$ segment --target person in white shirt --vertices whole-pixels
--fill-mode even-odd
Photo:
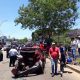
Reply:
[[[78,43],[78,51],[80,57],[80,43]]]
[[[78,42],[77,44],[77,39],[72,39],[71,44],[71,49],[73,60],[76,60],[76,52],[77,46]]]
[[[15,46],[12,46],[12,47],[9,52],[10,61],[9,64],[10,68],[12,64],[14,66],[15,66],[15,62],[17,58],[18,52],[19,51],[17,51]]]

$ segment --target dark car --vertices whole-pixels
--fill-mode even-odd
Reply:
[[[17,67],[16,68],[12,70],[12,72],[15,76],[26,75],[35,73],[36,74],[40,74],[44,73],[45,61],[45,57],[41,52],[39,48],[27,47],[23,47],[22,49],[21,47],[20,54],[20,55],[23,57],[19,58],[18,59]]]

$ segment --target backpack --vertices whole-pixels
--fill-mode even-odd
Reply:
[[[72,63],[72,58],[68,57],[67,59],[67,63]]]

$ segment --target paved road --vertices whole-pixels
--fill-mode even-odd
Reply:
[[[28,77],[16,78],[18,79],[13,78],[13,76],[11,72],[11,69],[13,69],[8,66],[9,65],[9,61],[7,58],[6,60],[5,53],[4,51],[4,61],[2,62],[0,62],[0,80],[80,80],[80,74],[77,73],[67,68],[65,68],[65,74],[64,72],[63,77],[60,77],[60,75],[57,75],[53,77],[51,77],[51,73],[50,75],[51,71],[50,61],[48,58],[47,60],[44,74],[42,75],[38,75],[32,74],[34,75],[29,75]],[[59,64],[58,66],[58,72],[59,70]]]

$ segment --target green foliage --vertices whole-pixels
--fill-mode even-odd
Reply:
[[[68,37],[66,37],[62,35],[60,36],[55,36],[53,37],[53,41],[56,41],[57,43],[61,43],[65,45],[69,45],[71,41],[72,40]]]
[[[26,38],[22,39],[19,39],[19,42],[24,44],[25,43],[29,40]]]
[[[32,33],[32,38],[33,40],[37,40],[41,37],[45,37],[45,36],[50,34],[51,35],[52,35],[51,31],[53,31],[47,28],[46,29],[42,29],[36,30]]]
[[[80,58],[77,58],[76,61],[77,62],[80,64]]]
[[[39,36],[38,33],[34,32],[32,34],[32,40],[34,41],[38,40]]]
[[[64,32],[64,34],[59,34],[61,33],[56,34],[53,36],[53,40],[59,43],[61,43],[65,45],[70,45],[71,41],[70,37],[67,36],[68,31]]]
[[[24,6],[24,5],[20,7],[18,13],[19,13],[19,17],[15,19],[16,24],[20,24],[19,23],[23,26],[21,27],[25,29],[27,28],[32,29],[44,29],[48,28],[50,31],[55,33],[56,31],[58,32],[62,32],[60,33],[64,32],[72,27],[75,23],[75,21],[78,15],[77,14],[77,10],[76,3],[80,0],[29,0],[29,2],[28,6]]]

